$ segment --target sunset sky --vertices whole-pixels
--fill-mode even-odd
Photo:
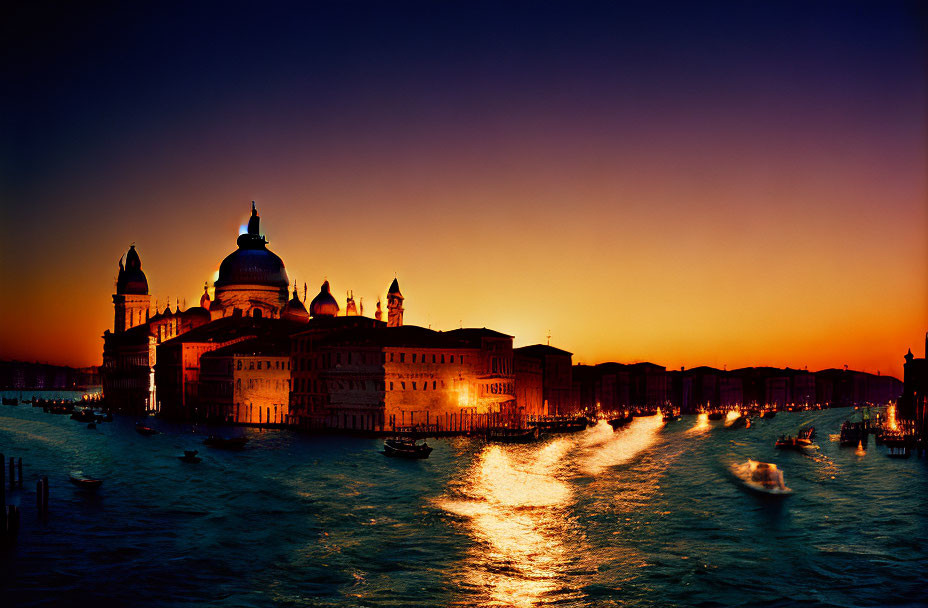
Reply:
[[[650,361],[664,365],[842,367],[900,375],[908,347],[921,357],[928,323],[928,183],[925,13],[913,2],[778,2],[626,3],[255,3],[250,6],[125,3],[69,10],[32,5],[0,22],[0,74],[6,86],[0,109],[0,357],[79,365],[100,364],[104,329],[112,329],[114,280],[120,256],[135,242],[153,294],[162,309],[177,296],[193,306],[234,243],[255,199],[271,249],[283,258],[290,277],[314,296],[326,277],[342,306],[350,288],[370,313],[396,275],[406,298],[406,322],[441,329],[481,325],[514,335],[517,346],[550,340],[582,363]]]

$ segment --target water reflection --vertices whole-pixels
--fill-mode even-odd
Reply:
[[[703,433],[708,431],[711,427],[708,417],[708,413],[701,413],[697,415],[696,424],[686,431],[691,434]]]
[[[561,478],[563,471],[562,459],[572,444],[568,439],[558,439],[538,448],[488,446],[480,453],[454,497],[438,499],[437,506],[467,519],[468,531],[475,539],[465,564],[462,582],[481,596],[481,603],[533,607],[547,598],[562,600],[579,594],[566,589],[556,595],[570,561],[570,554],[565,546],[571,520],[565,510],[572,501],[572,490]]]
[[[657,440],[663,421],[659,414],[646,417],[637,417],[626,427],[612,433],[611,427],[603,421],[590,432],[592,449],[583,451],[578,461],[578,469],[583,475],[594,476],[599,475],[604,469],[629,462],[639,454],[651,446]]]

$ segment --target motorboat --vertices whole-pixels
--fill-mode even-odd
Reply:
[[[384,440],[384,448],[383,453],[387,456],[414,459],[426,459],[434,449],[426,443],[417,443],[415,439],[408,437],[398,437]]]
[[[613,419],[609,419],[608,422],[613,428],[615,431],[633,421],[633,417],[630,413]]]
[[[487,429],[487,440],[491,441],[507,443],[528,443],[538,440],[540,436],[540,432],[537,427],[527,428],[491,427]]]
[[[772,410],[768,410],[770,411],[765,411],[762,416],[763,419],[769,419],[767,420],[774,418],[776,415],[776,411]]]
[[[812,446],[813,445],[811,441],[805,438],[799,437],[794,437],[787,435],[782,435],[776,440],[775,447],[778,449],[786,449],[801,450]]]
[[[750,428],[750,418],[742,414],[735,418],[729,426],[729,428],[735,429],[740,428]]]
[[[868,438],[868,434],[862,422],[853,422],[846,420],[842,425],[840,435],[840,445],[844,447],[858,447],[859,445],[866,449]]]
[[[198,452],[197,450],[185,450],[183,456],[178,457],[181,461],[189,463],[197,463],[201,462],[201,458],[197,456]]]
[[[816,431],[814,426],[811,426],[807,428],[801,428],[798,433],[798,438],[806,440],[810,442],[813,440],[816,435]]]
[[[240,450],[244,448],[248,441],[248,437],[233,437],[229,438],[225,437],[210,435],[204,442],[205,445],[215,448],[233,450]]]
[[[734,475],[745,488],[754,492],[768,496],[777,497],[783,497],[791,495],[793,491],[785,485],[782,471],[775,464],[749,460],[745,463],[734,465],[730,468]]]
[[[96,490],[102,485],[103,481],[102,479],[93,478],[85,476],[81,471],[74,471],[68,476],[71,483],[82,489],[89,490]]]
[[[145,436],[149,436],[154,435],[159,433],[159,431],[143,424],[140,422],[135,425],[135,430],[140,434]]]
[[[716,421],[721,420],[725,417],[725,413],[721,411],[713,411],[708,414],[708,420],[712,421]]]

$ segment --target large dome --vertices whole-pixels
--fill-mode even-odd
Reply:
[[[253,203],[252,215],[248,224],[248,231],[237,238],[238,249],[230,254],[222,261],[215,287],[235,285],[256,285],[288,288],[289,282],[282,259],[266,248],[267,241],[259,233],[259,218]]]

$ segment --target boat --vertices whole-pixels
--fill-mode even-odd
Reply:
[[[794,492],[785,485],[782,471],[774,464],[749,460],[745,463],[732,466],[731,471],[739,482],[747,489],[766,496],[777,497],[785,497],[790,495]]]
[[[18,398],[14,397],[3,397],[2,400],[2,404],[4,405],[8,405],[15,406],[19,404]]]
[[[181,461],[191,463],[197,463],[201,462],[201,458],[197,457],[198,451],[196,450],[185,450],[183,456],[178,457]]]
[[[740,428],[750,428],[750,418],[742,414],[737,418],[729,425],[729,428],[735,429]]]
[[[135,430],[140,434],[145,436],[149,436],[154,435],[159,433],[159,431],[143,424],[140,422],[135,425]]]
[[[840,445],[843,447],[857,447],[859,445],[866,449],[868,438],[868,434],[864,427],[862,422],[853,422],[847,419],[842,425],[840,435]]]
[[[79,422],[91,422],[95,421],[96,417],[95,413],[90,409],[81,409],[71,414],[70,418]]]
[[[81,471],[74,471],[68,476],[71,483],[82,489],[89,490],[97,490],[102,484],[103,480],[101,479],[86,477]]]
[[[414,459],[426,459],[434,449],[426,443],[417,443],[415,439],[408,437],[398,437],[384,440],[384,448],[383,453],[387,456]]]
[[[810,443],[816,435],[816,431],[814,426],[811,426],[807,428],[801,428],[798,433],[798,438],[808,440]]]
[[[633,416],[631,414],[627,414],[613,419],[608,420],[608,423],[616,430],[628,424],[633,420]]]
[[[506,443],[527,443],[535,441],[541,436],[538,427],[526,428],[491,427],[487,429],[487,440]]]
[[[582,416],[578,417],[569,417],[557,416],[555,417],[548,417],[540,418],[528,424],[539,429],[540,432],[551,433],[570,433],[583,431],[589,426],[589,422],[587,418]]]
[[[678,421],[682,420],[682,416],[680,415],[671,414],[667,414],[663,416],[663,422],[667,423],[669,422]]]
[[[708,414],[708,420],[713,421],[717,421],[722,419],[725,417],[725,413],[720,411],[713,411]]]
[[[778,449],[786,449],[801,450],[812,446],[813,444],[809,439],[800,437],[794,437],[786,435],[782,435],[776,440],[775,447]]]
[[[774,418],[776,415],[776,411],[772,410],[768,411],[765,411],[762,416],[763,419],[769,419],[767,420]]]
[[[225,437],[210,435],[204,442],[205,445],[215,448],[233,450],[240,450],[244,448],[248,441],[248,438],[244,437],[233,437],[229,438]]]

